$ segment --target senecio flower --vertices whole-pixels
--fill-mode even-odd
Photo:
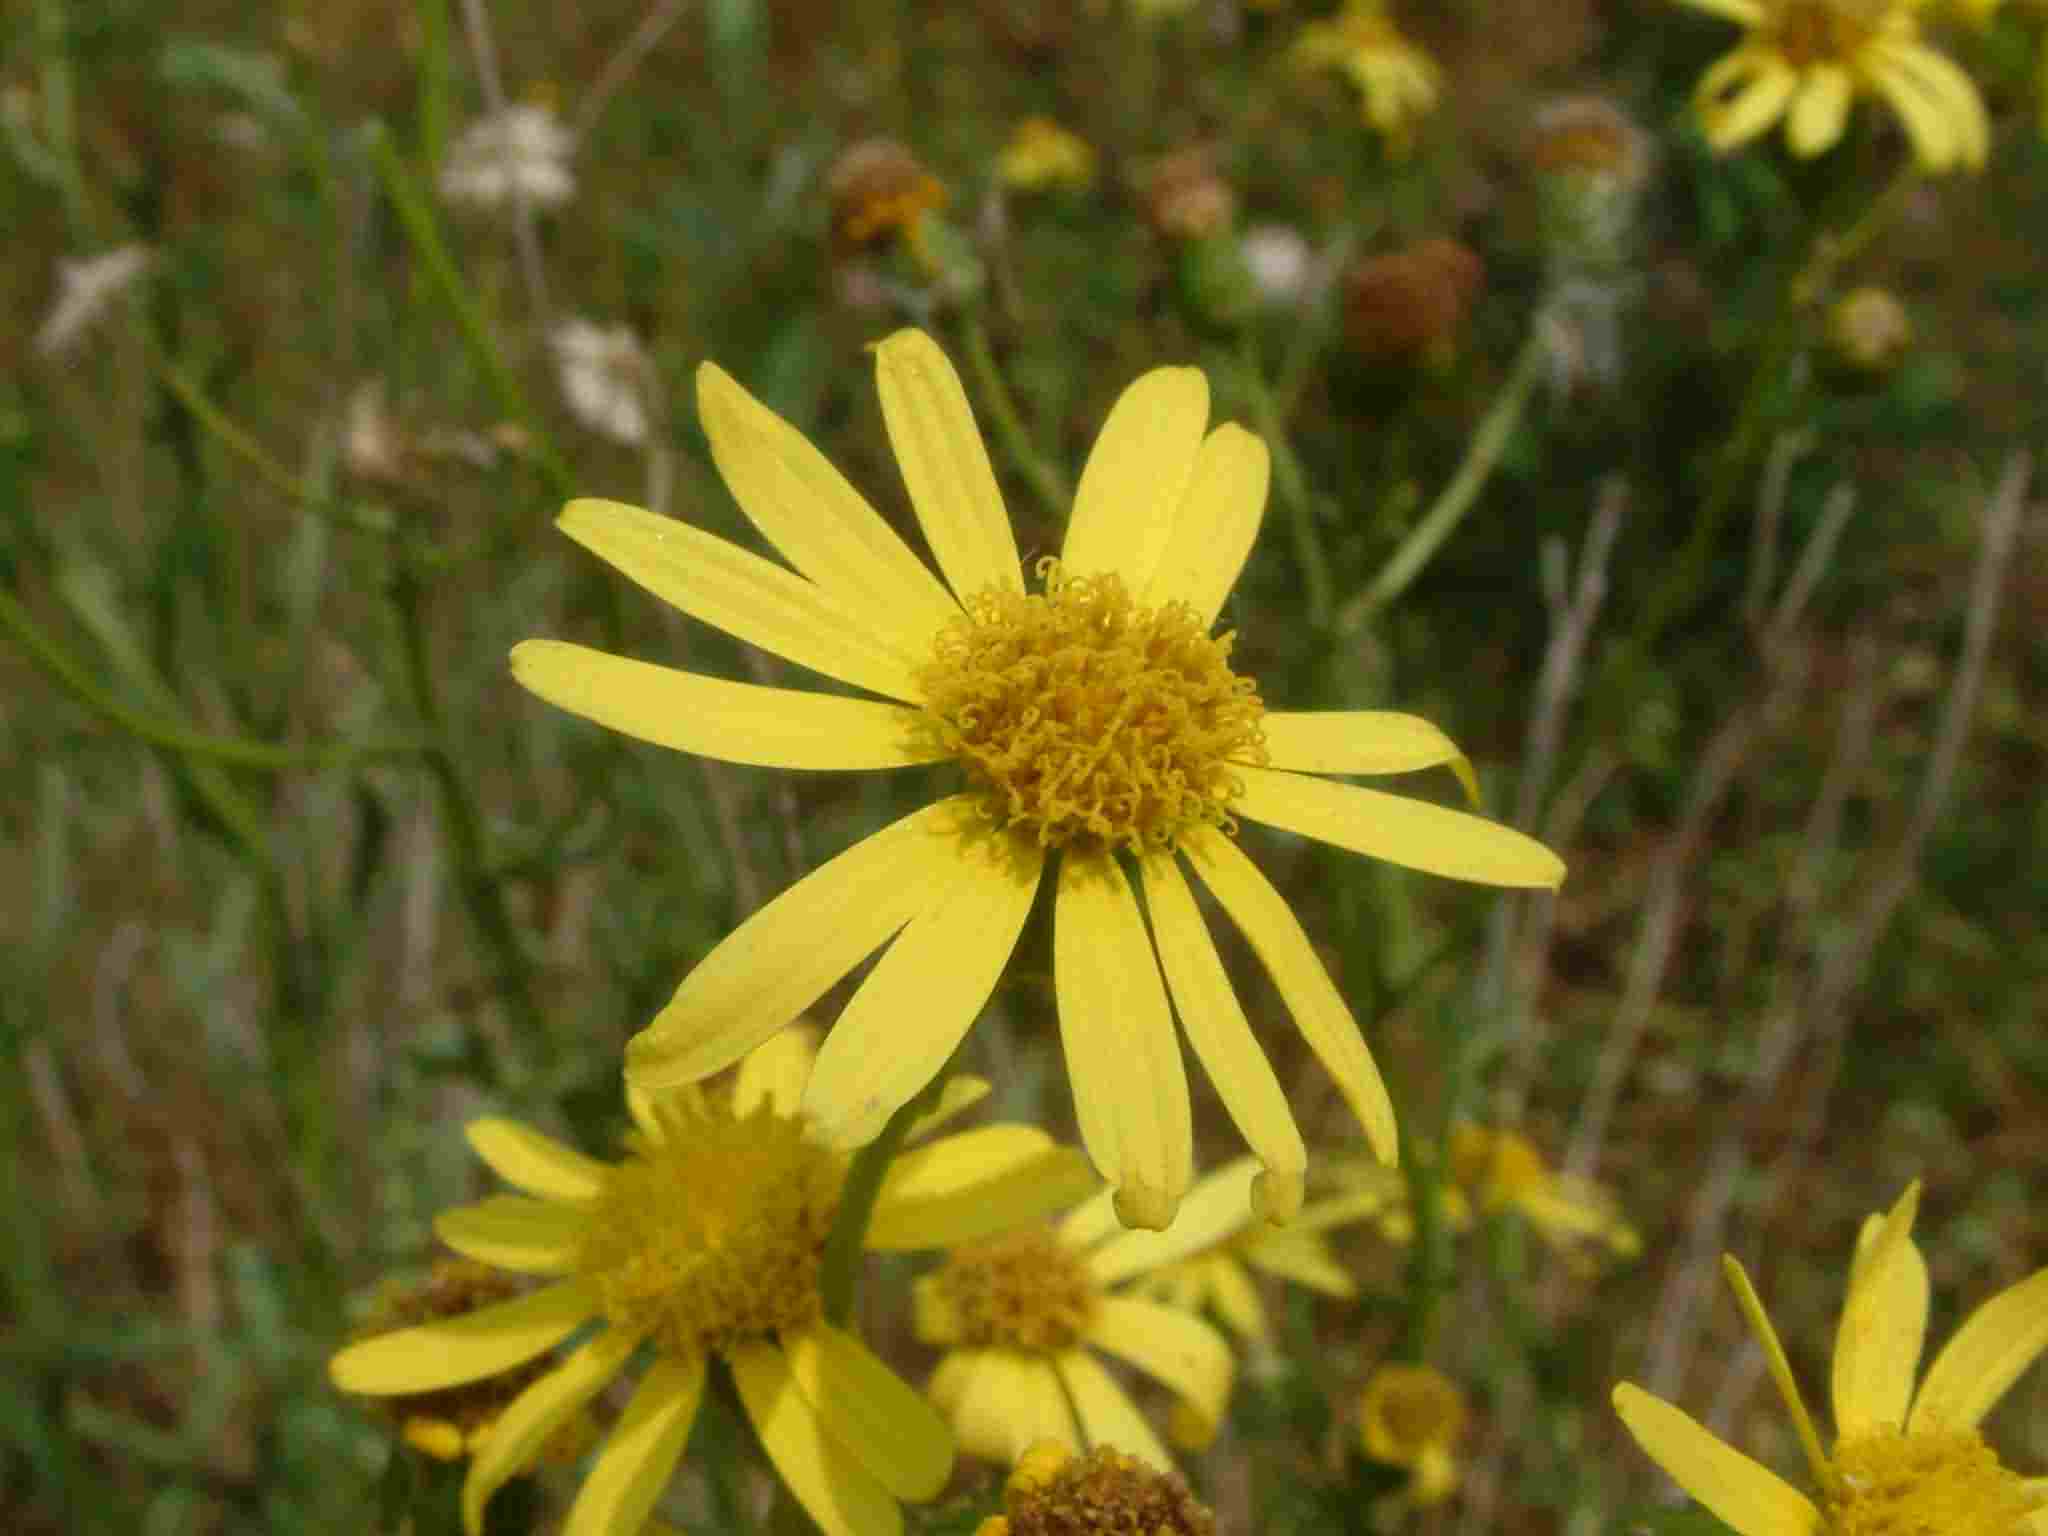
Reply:
[[[1914,1390],[1929,1310],[1927,1265],[1910,1237],[1920,1191],[1916,1182],[1887,1216],[1866,1218],[1852,1263],[1833,1356],[1832,1391],[1836,1436],[1832,1457],[1824,1453],[1783,1349],[1744,1270],[1732,1257],[1723,1260],[1731,1286],[1760,1343],[1810,1462],[1818,1502],[1717,1438],[1681,1410],[1625,1382],[1614,1389],[1615,1409],[1643,1449],[1701,1504],[1742,1536],[1875,1536],[1879,1533],[1938,1532],[1945,1536],[2039,1536],[2048,1530],[2048,1481],[2025,1479],[2002,1464],[1977,1431],[1983,1417],[2048,1344],[2048,1269],[2040,1270],[1979,1307],[1952,1337]]]
[[[1930,172],[1982,167],[1989,149],[1989,121],[1978,91],[1960,67],[1920,39],[1919,12],[1925,0],[1681,0],[1748,28],[1748,37],[1702,76],[1695,95],[1706,135],[1715,149],[1726,152],[1760,136],[1784,117],[1788,146],[1801,158],[1817,155],[1840,141],[1851,104],[1858,95],[1880,96],[1898,115],[1920,164]]]
[[[1250,1221],[1250,1158],[1208,1175],[1192,1192],[1181,1215],[1166,1232],[1121,1231],[1108,1190],[1076,1207],[1055,1227],[1027,1223],[993,1239],[953,1250],[945,1266],[914,1283],[915,1330],[923,1341],[948,1348],[927,1387],[968,1454],[1015,1463],[1034,1442],[1049,1439],[1076,1450],[1085,1444],[1114,1446],[1166,1471],[1174,1462],[1151,1426],[1090,1350],[1105,1350],[1166,1384],[1176,1395],[1180,1420],[1201,1427],[1201,1444],[1215,1436],[1234,1380],[1234,1363],[1225,1338],[1206,1321],[1134,1294],[1128,1283],[1227,1237]]]
[[[996,171],[1003,184],[1020,191],[1037,191],[1054,188],[1085,189],[1093,182],[1097,160],[1091,145],[1049,117],[1031,116],[1019,121],[997,159]]]
[[[1369,126],[1397,152],[1405,151],[1411,141],[1414,125],[1435,110],[1440,94],[1440,72],[1428,53],[1402,34],[1379,0],[1348,0],[1336,18],[1307,24],[1293,45],[1292,59],[1303,68],[1341,70],[1360,91],[1362,112]]]
[[[1410,1469],[1406,1499],[1420,1508],[1442,1503],[1455,1491],[1461,1476],[1455,1452],[1469,1415],[1464,1395],[1455,1382],[1432,1366],[1395,1363],[1379,1366],[1368,1379],[1360,1399],[1360,1444],[1368,1459]]]
[[[1097,1447],[1080,1456],[1060,1442],[1047,1440],[1027,1449],[1004,1485],[1005,1513],[989,1516],[975,1529],[978,1536],[1215,1536],[1214,1515],[1194,1497],[1183,1480],[1108,1447]]]
[[[721,1358],[764,1448],[788,1488],[828,1536],[898,1536],[901,1499],[932,1498],[950,1475],[952,1442],[934,1410],[853,1335],[824,1318],[819,1285],[821,1255],[836,1218],[847,1160],[814,1140],[797,1106],[814,1047],[799,1029],[775,1037],[744,1059],[728,1093],[688,1085],[663,1096],[629,1095],[638,1129],[617,1162],[594,1160],[512,1120],[480,1119],[467,1128],[472,1147],[501,1177],[522,1191],[442,1213],[435,1231],[458,1254],[515,1274],[561,1277],[533,1292],[354,1343],[332,1358],[330,1376],[343,1391],[409,1398],[521,1371],[594,1320],[606,1326],[531,1381],[497,1413],[472,1454],[462,1498],[465,1526],[477,1536],[489,1496],[535,1461],[645,1344],[654,1357],[586,1478],[563,1529],[569,1536],[638,1531],[672,1474],[696,1416],[712,1355]],[[865,1246],[896,1251],[955,1245],[1060,1208],[1094,1183],[1081,1160],[1032,1127],[993,1124],[918,1146],[891,1164],[873,1209]],[[972,1099],[972,1083],[914,1128],[914,1135]]]
[[[1161,368],[1138,379],[1115,405],[1081,477],[1060,558],[1038,562],[1043,590],[1028,594],[1000,493],[958,376],[929,336],[903,330],[875,346],[884,419],[915,510],[950,592],[804,437],[710,363],[698,372],[698,406],[716,464],[744,511],[796,572],[677,521],[615,502],[572,501],[558,523],[568,535],[683,611],[883,700],[739,684],[544,639],[514,649],[513,676],[546,701],[657,744],[747,764],[842,771],[951,761],[969,783],[846,850],[750,916],[684,979],[667,1008],[627,1047],[627,1077],[649,1091],[699,1079],[743,1055],[893,938],[828,1035],[804,1095],[804,1112],[833,1147],[864,1145],[940,1069],[994,989],[1044,879],[1054,881],[1053,960],[1061,1031],[1082,1138],[1126,1225],[1165,1227],[1192,1179],[1190,1107],[1173,1010],[1265,1171],[1253,1192],[1262,1212],[1283,1219],[1299,1208],[1307,1156],[1282,1091],[1234,994],[1184,871],[1191,868],[1244,933],[1384,1161],[1397,1156],[1393,1109],[1358,1026],[1286,902],[1230,837],[1239,816],[1451,877],[1504,886],[1556,886],[1564,867],[1542,844],[1482,818],[1322,776],[1470,767],[1438,729],[1403,713],[1270,711],[1229,664],[1234,636],[1208,633],[1256,537],[1268,481],[1265,445],[1234,423],[1207,430],[1208,384],[1194,368]],[[1119,854],[1137,864],[1147,905],[1143,913]]]

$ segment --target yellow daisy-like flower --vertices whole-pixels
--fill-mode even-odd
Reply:
[[[2048,1536],[2048,1479],[2026,1480],[2002,1464],[1977,1431],[1983,1417],[2048,1345],[2048,1268],[2037,1272],[1980,1306],[1952,1337],[1914,1390],[1928,1318],[1929,1274],[1910,1233],[1920,1192],[1916,1182],[1887,1216],[1866,1219],[1852,1263],[1834,1349],[1831,1386],[1836,1435],[1832,1456],[1825,1453],[1779,1340],[1745,1272],[1732,1257],[1723,1260],[1731,1286],[1763,1349],[1807,1454],[1818,1502],[1713,1435],[1680,1409],[1625,1382],[1614,1389],[1614,1407],[1640,1446],[1701,1504],[1742,1536],[1873,1536],[1889,1532],[1938,1532],[1945,1536]]]
[[[1131,1456],[1101,1446],[1079,1456],[1060,1442],[1048,1440],[1033,1445],[1019,1458],[1004,1487],[1005,1513],[989,1516],[976,1528],[975,1536],[1187,1536],[1214,1536],[1216,1524],[1213,1514],[1195,1498],[1179,1475],[1163,1472]]]
[[[863,1145],[941,1068],[993,990],[1047,873],[1054,870],[1054,969],[1061,1030],[1083,1140],[1128,1224],[1164,1227],[1192,1179],[1190,1108],[1173,1011],[1265,1169],[1256,1198],[1275,1217],[1299,1208],[1306,1155],[1282,1091],[1236,999],[1185,874],[1190,868],[1244,933],[1384,1160],[1396,1157],[1394,1112],[1357,1024],[1285,900],[1229,837],[1238,816],[1454,878],[1505,886],[1556,886],[1564,867],[1542,844],[1485,819],[1323,776],[1469,767],[1454,745],[1425,720],[1390,712],[1272,712],[1229,666],[1232,637],[1208,634],[1258,532],[1269,474],[1265,445],[1233,423],[1208,430],[1208,385],[1197,369],[1161,368],[1134,382],[1113,408],[1081,477],[1059,561],[1043,563],[1045,590],[1029,595],[999,490],[958,375],[929,336],[904,330],[875,346],[883,415],[917,516],[947,582],[942,584],[809,442],[712,364],[698,372],[699,409],[717,466],[749,519],[797,568],[792,571],[677,521],[615,502],[572,501],[559,521],[570,536],[685,612],[884,701],[744,685],[551,641],[526,641],[511,653],[514,677],[545,700],[650,742],[748,764],[848,771],[951,761],[970,785],[854,845],[750,916],[697,967],[627,1054],[627,1076],[647,1090],[697,1080],[731,1062],[798,1014],[878,948],[890,944],[827,1037],[803,1100],[806,1114],[834,1147]],[[1143,914],[1118,852],[1135,857],[1147,901]]]
[[[1031,1224],[952,1253],[944,1267],[916,1281],[913,1312],[919,1338],[947,1349],[927,1388],[967,1453],[1013,1463],[1039,1440],[1115,1447],[1168,1471],[1174,1462],[1151,1426],[1090,1350],[1105,1350],[1166,1384],[1211,1438],[1222,1418],[1235,1371],[1224,1336],[1203,1320],[1116,1287],[1212,1245],[1252,1220],[1249,1187],[1255,1166],[1248,1158],[1208,1176],[1193,1190],[1172,1227],[1164,1232],[1120,1231],[1108,1190],[1075,1208],[1055,1228]]]
[[[1925,0],[1680,0],[1749,28],[1746,39],[1703,74],[1695,95],[1706,136],[1716,149],[1726,152],[1762,135],[1783,117],[1788,147],[1801,158],[1817,155],[1840,141],[1853,100],[1860,95],[1881,97],[1899,117],[1920,164],[1930,172],[1982,167],[1989,150],[1989,118],[1974,84],[1958,65],[1920,39],[1919,14]]]
[[[1586,1181],[1554,1171],[1531,1140],[1515,1130],[1460,1123],[1451,1131],[1449,1171],[1461,1190],[1480,1211],[1515,1209],[1548,1240],[1560,1246],[1583,1240],[1601,1243],[1625,1259],[1640,1252],[1640,1238],[1620,1215],[1610,1193]]]
[[[1360,1402],[1360,1447],[1369,1459],[1411,1470],[1406,1496],[1413,1505],[1428,1507],[1442,1502],[1454,1492],[1461,1476],[1455,1448],[1469,1418],[1465,1397],[1455,1382],[1433,1366],[1396,1363],[1377,1367],[1366,1383]]]
[[[637,1532],[674,1470],[695,1419],[712,1356],[722,1358],[764,1448],[785,1484],[828,1536],[898,1536],[901,1500],[934,1497],[949,1475],[954,1450],[944,1424],[925,1401],[852,1334],[824,1319],[818,1284],[822,1253],[837,1214],[847,1158],[815,1144],[797,1107],[814,1050],[803,1030],[774,1037],[743,1060],[729,1093],[687,1087],[661,1098],[630,1094],[638,1129],[618,1162],[596,1161],[512,1120],[478,1119],[466,1131],[479,1156],[521,1193],[443,1212],[436,1234],[461,1255],[515,1274],[559,1277],[526,1295],[355,1342],[334,1355],[329,1374],[340,1389],[387,1398],[442,1391],[524,1369],[594,1321],[605,1325],[506,1404],[472,1454],[462,1498],[466,1528],[477,1536],[489,1496],[528,1466],[645,1345],[654,1357],[584,1481],[564,1528],[568,1536]],[[865,1238],[870,1250],[915,1250],[966,1242],[1065,1205],[1094,1182],[1082,1160],[1030,1126],[998,1124],[953,1135],[910,1150],[888,1168]],[[970,1083],[914,1128],[919,1134],[975,1096]]]
[[[1435,110],[1440,94],[1440,72],[1428,53],[1402,34],[1379,0],[1349,0],[1335,18],[1306,25],[1292,47],[1294,61],[1304,68],[1341,70],[1359,90],[1364,118],[1397,152],[1407,149],[1415,124]]]
[[[1033,116],[1019,121],[996,162],[997,174],[1004,184],[1023,192],[1060,187],[1083,190],[1093,182],[1096,165],[1095,152],[1087,142],[1049,117]]]

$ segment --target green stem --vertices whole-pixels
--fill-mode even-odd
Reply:
[[[963,338],[967,356],[992,422],[1008,456],[1053,517],[1063,520],[1069,516],[1073,498],[1059,473],[1036,449],[993,357],[984,322],[978,312],[968,312],[963,321]]]
[[[477,928],[497,955],[505,999],[521,1032],[536,1041],[544,1039],[544,1019],[535,997],[531,969],[487,857],[482,817],[447,746],[447,734],[428,659],[418,576],[402,561],[390,582],[390,593],[399,620],[406,667],[417,710],[432,739],[423,755],[439,789],[445,813],[444,820],[460,892]]]
[[[1507,380],[1467,445],[1463,461],[1436,501],[1370,583],[1347,603],[1337,618],[1339,634],[1353,634],[1412,583],[1469,512],[1494,471],[1540,377],[1545,351],[1540,333],[1534,331],[1524,343]]]
[[[842,1188],[838,1210],[823,1253],[819,1278],[825,1318],[836,1325],[847,1326],[858,1300],[861,1256],[873,1209],[889,1167],[900,1148],[912,1123],[925,1112],[940,1079],[935,1079],[932,1085],[896,1110],[875,1140],[855,1153]]]
[[[147,744],[191,756],[207,758],[239,767],[272,772],[362,759],[411,755],[431,749],[426,742],[410,740],[319,743],[289,746],[194,731],[174,722],[154,718],[121,702],[97,684],[86,667],[39,627],[26,609],[9,594],[0,593],[0,629],[52,680],[81,703]]]
[[[1626,647],[1629,656],[1646,657],[1667,626],[1688,609],[1704,585],[1714,549],[1747,471],[1768,435],[1771,394],[1806,339],[1808,315],[1826,296],[1841,268],[1867,248],[1895,216],[1918,181],[1917,168],[1909,163],[1841,234],[1818,233],[1804,261],[1788,277],[1737,412],[1736,423],[1713,470],[1704,504],[1678,557],[1648,599]]]
[[[573,479],[537,420],[514,373],[498,349],[483,312],[441,238],[432,208],[404,163],[389,134],[379,129],[371,139],[371,154],[380,182],[431,282],[456,323],[470,352],[482,369],[500,411],[527,431],[531,445],[529,456],[553,493],[565,500],[573,494]]]
[[[1268,387],[1247,339],[1243,371],[1255,423],[1270,452],[1273,482],[1288,518],[1289,528],[1305,590],[1306,606],[1311,624],[1320,632],[1329,626],[1334,605],[1334,583],[1307,480],[1290,440],[1279,396]]]

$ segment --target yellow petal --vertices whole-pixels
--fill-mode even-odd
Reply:
[[[1787,143],[1795,155],[1809,158],[1833,146],[1841,137],[1852,97],[1852,80],[1847,70],[1837,64],[1822,62],[1810,67],[1793,101],[1787,124]]]
[[[1242,1265],[1228,1255],[1220,1254],[1208,1259],[1211,1281],[1210,1297],[1218,1315],[1248,1343],[1266,1343],[1270,1338],[1270,1326],[1265,1308],[1251,1277]]]
[[[1820,1513],[1810,1500],[1775,1474],[1714,1436],[1681,1410],[1625,1382],[1614,1389],[1613,1406],[1639,1445],[1692,1497],[1741,1536],[1816,1536],[1821,1529]]]
[[[1357,1294],[1356,1280],[1337,1259],[1322,1233],[1291,1227],[1263,1231],[1246,1241],[1241,1250],[1245,1261],[1262,1271],[1336,1298],[1348,1298]]]
[[[941,1087],[938,1102],[929,1110],[914,1120],[905,1133],[905,1145],[914,1146],[954,1119],[986,1098],[992,1087],[986,1078],[964,1073],[948,1077]]]
[[[947,1248],[984,1239],[1062,1210],[1096,1189],[1096,1178],[1079,1152],[1058,1145],[1040,1129],[1017,1124],[998,1124],[966,1131],[899,1155],[890,1165],[879,1192],[865,1240],[868,1249],[882,1251]]]
[[[1887,1218],[1868,1228],[1868,1244],[1861,1248],[1845,1297],[1834,1346],[1831,1388],[1837,1438],[1859,1437],[1877,1429],[1903,1429],[1923,1346],[1928,1313],[1929,1281],[1925,1264],[1910,1237],[1917,1194],[1916,1184]]]
[[[1941,104],[1929,91],[1921,78],[1889,50],[1876,56],[1867,66],[1872,85],[1897,114],[1921,167],[1932,174],[1944,173],[1954,165],[1961,154],[1961,140],[1951,119],[1943,112]]]
[[[1398,1133],[1391,1101],[1357,1024],[1285,900],[1229,838],[1208,829],[1183,840],[1183,849],[1201,879],[1246,937],[1268,971],[1305,1039],[1337,1084],[1379,1159],[1390,1164],[1398,1160]]]
[[[890,527],[802,433],[759,402],[714,363],[704,363],[696,375],[699,412],[717,467],[745,514],[796,569],[886,635],[922,654],[937,629],[960,612],[958,605]]]
[[[1766,1363],[1793,1423],[1817,1485],[1825,1485],[1831,1475],[1829,1464],[1780,1339],[1742,1264],[1726,1253],[1722,1260],[1724,1274],[1752,1331],[1765,1355]]]
[[[1091,1448],[1105,1446],[1139,1458],[1162,1472],[1176,1471],[1170,1453],[1127,1395],[1102,1366],[1083,1350],[1069,1349],[1054,1357],[1054,1366],[1073,1403],[1084,1436]]]
[[[643,1335],[628,1329],[608,1328],[569,1356],[562,1364],[530,1384],[500,1413],[475,1451],[462,1490],[463,1522],[470,1536],[480,1536],[485,1505],[498,1488],[531,1465],[554,1435],[618,1374],[637,1347]]]
[[[484,1117],[467,1123],[464,1133],[474,1151],[490,1168],[509,1183],[533,1195],[561,1200],[586,1201],[596,1196],[606,1173],[605,1165],[519,1122],[497,1117]]]
[[[1010,524],[983,440],[957,373],[935,342],[923,332],[906,328],[887,338],[875,347],[878,386],[886,427],[917,516],[945,577],[955,592],[965,598],[989,588],[1022,593],[1021,565]]]
[[[1715,150],[1727,152],[1765,133],[1783,113],[1798,86],[1799,75],[1778,54],[1760,51],[1739,51],[1721,60],[1702,79],[1698,92],[1698,108],[1705,134]]]
[[[901,1499],[930,1500],[945,1485],[953,1464],[953,1444],[946,1425],[935,1410],[860,1341],[832,1324],[820,1322],[803,1333],[783,1335],[788,1367],[826,1433],[852,1454],[883,1487]]]
[[[1270,768],[1300,773],[1339,774],[1398,774],[1449,764],[1474,804],[1480,797],[1469,760],[1441,730],[1421,717],[1388,711],[1335,711],[1295,712],[1269,711],[1261,720]]]
[[[942,1359],[928,1385],[928,1394],[948,1420],[962,1453],[1013,1464],[1034,1442],[1052,1440],[1078,1453],[1082,1448],[1079,1429],[1052,1365],[1045,1358],[998,1350],[955,1350]]]
[[[649,1090],[698,1080],[733,1063],[793,1020],[945,890],[957,871],[955,828],[972,807],[959,797],[933,804],[856,843],[753,913],[684,978],[666,1009],[626,1047],[627,1076]]]
[[[765,1102],[776,1116],[787,1118],[796,1115],[819,1046],[816,1029],[800,1024],[785,1028],[748,1053],[740,1063],[733,1085],[732,1108],[736,1116],[746,1116]]]
[[[1873,71],[1881,79],[1909,82],[1911,92],[1923,105],[1921,127],[1908,118],[1907,126],[1918,147],[1924,137],[1934,148],[1940,163],[1928,159],[1929,168],[1939,170],[1957,162],[1971,169],[1981,169],[1989,150],[1989,123],[1982,99],[1967,73],[1941,53],[1915,41],[1883,47]],[[1885,92],[1905,118],[1906,109],[1895,92]]]
[[[559,1282],[515,1299],[487,1306],[471,1313],[401,1329],[352,1344],[336,1353],[329,1363],[329,1377],[339,1390],[377,1396],[403,1395],[433,1391],[486,1378],[521,1365],[555,1346],[602,1309],[594,1282],[578,1279]]]
[[[1160,959],[1180,1021],[1197,1056],[1245,1140],[1265,1165],[1265,1175],[1254,1190],[1260,1215],[1286,1221],[1301,1207],[1307,1153],[1278,1080],[1252,1032],[1174,854],[1162,851],[1140,862],[1146,900]]]
[[[802,577],[755,554],[680,521],[618,502],[582,498],[566,505],[557,527],[648,591],[702,621],[817,672],[893,698],[916,702],[923,697],[914,675],[929,650],[872,618],[870,604],[848,605]]]
[[[1101,1297],[1088,1331],[1088,1340],[1165,1384],[1187,1403],[1211,1431],[1222,1422],[1234,1376],[1234,1364],[1227,1341],[1212,1327],[1195,1316],[1131,1297]]]
[[[577,1249],[588,1220],[588,1212],[580,1205],[536,1200],[521,1196],[499,1195],[471,1205],[443,1211],[435,1219],[434,1230],[443,1243],[464,1256],[511,1272],[540,1275],[565,1273],[574,1266]]]
[[[1153,606],[1177,600],[1193,608],[1205,629],[1213,624],[1241,572],[1260,527],[1268,491],[1270,457],[1262,440],[1232,422],[1208,434],[1198,451],[1190,481],[1147,590],[1141,592],[1142,601]]]
[[[686,1444],[701,1401],[706,1373],[704,1357],[680,1358],[664,1355],[652,1366],[635,1391],[586,1476],[564,1526],[564,1536],[615,1536],[619,1533],[638,1533],[670,1480]]]
[[[1192,1179],[1192,1135],[1187,1084],[1159,967],[1127,877],[1112,857],[1069,852],[1061,860],[1054,919],[1054,967],[1060,1028],[1082,1138],[1090,1158],[1116,1190],[1117,1213],[1126,1225],[1164,1228]]]
[[[1100,1284],[1107,1286],[1163,1269],[1214,1247],[1249,1226],[1253,1219],[1250,1191],[1258,1169],[1254,1159],[1238,1158],[1209,1174],[1194,1186],[1169,1227],[1162,1231],[1118,1231],[1089,1256],[1088,1270]]]
[[[2048,1269],[2040,1270],[1979,1306],[1938,1353],[1915,1400],[1908,1427],[1915,1433],[1938,1426],[1956,1430],[1974,1427],[2020,1375],[2048,1348]]]
[[[1246,790],[1231,808],[1239,815],[1373,857],[1450,878],[1503,887],[1557,888],[1565,874],[1563,862],[1541,843],[1508,826],[1434,804],[1347,783],[1235,764]]]
[[[920,712],[897,704],[740,683],[614,655],[570,642],[530,639],[514,647],[509,661],[514,679],[540,699],[600,725],[666,748],[735,763],[791,769],[844,771],[891,768],[942,760],[948,753]]]
[[[781,1480],[827,1536],[901,1536],[901,1508],[884,1487],[851,1454],[826,1434],[809,1400],[800,1389],[780,1348],[755,1342],[731,1348],[726,1355],[743,1406]]]
[[[985,833],[953,841],[951,880],[945,891],[902,931],[861,984],[826,1038],[805,1091],[802,1110],[825,1145],[851,1149],[873,1140],[896,1110],[922,1090],[943,1067],[995,989],[1033,904],[1045,857],[1035,844],[1001,833]]]
[[[1683,4],[1695,9],[1717,15],[1745,26],[1757,26],[1764,18],[1764,10],[1758,0],[1679,0]]]
[[[1208,409],[1208,382],[1198,369],[1179,367],[1151,370],[1129,386],[1112,408],[1083,470],[1060,558],[1073,575],[1121,574],[1132,593],[1147,592],[1178,518],[1203,438]]]

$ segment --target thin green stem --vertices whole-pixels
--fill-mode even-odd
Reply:
[[[423,755],[443,799],[445,826],[461,894],[473,921],[498,958],[503,994],[521,1032],[536,1041],[544,1039],[544,1020],[535,995],[532,972],[488,858],[481,814],[447,745],[447,733],[427,653],[421,591],[415,569],[402,561],[392,575],[389,591],[398,618],[407,673],[417,709],[432,738]]]
[[[889,1167],[900,1148],[912,1123],[927,1110],[939,1078],[932,1085],[899,1108],[891,1117],[877,1138],[854,1154],[843,1186],[834,1225],[828,1236],[821,1263],[820,1282],[825,1318],[832,1323],[847,1326],[858,1300],[861,1257],[874,1206]]]
[[[380,128],[371,139],[371,156],[381,184],[433,286],[454,320],[504,416],[517,422],[529,433],[531,460],[555,496],[566,499],[573,494],[573,478],[545,434],[516,377],[497,346],[482,309],[453,260],[441,235],[431,206],[404,163],[389,134]]]
[[[1255,424],[1270,453],[1274,487],[1288,518],[1288,525],[1304,587],[1308,617],[1318,631],[1326,629],[1331,620],[1335,597],[1334,581],[1307,479],[1288,433],[1281,395],[1267,385],[1248,332],[1243,347],[1241,371]]]
[[[1058,471],[1038,452],[996,364],[981,314],[970,311],[964,318],[962,326],[965,349],[990,418],[1009,458],[1053,516],[1064,521],[1071,511],[1072,495]]]
[[[83,664],[40,628],[25,608],[9,594],[0,593],[0,629],[51,679],[82,704],[144,742],[163,749],[249,769],[272,772],[365,759],[414,755],[431,749],[429,743],[416,740],[311,743],[289,746],[194,731],[175,722],[152,717],[121,702],[97,683]]]
[[[1467,445],[1463,461],[1436,501],[1366,588],[1347,602],[1338,619],[1339,634],[1355,633],[1413,582],[1470,511],[1494,471],[1540,377],[1545,354],[1540,333],[1532,332],[1517,358],[1507,380]]]

